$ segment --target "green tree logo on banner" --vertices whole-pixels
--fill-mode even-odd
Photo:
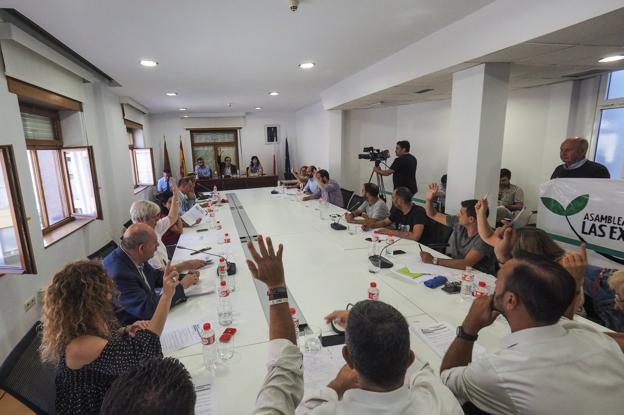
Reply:
[[[566,220],[569,226],[572,231],[580,241],[587,244],[583,237],[575,230],[568,217],[575,215],[585,209],[588,203],[590,198],[589,194],[584,194],[573,199],[565,209],[559,201],[549,197],[542,197],[540,198],[545,207],[551,212],[556,215],[565,217]],[[624,265],[624,259],[618,258],[611,255],[595,251],[595,252],[610,260]]]

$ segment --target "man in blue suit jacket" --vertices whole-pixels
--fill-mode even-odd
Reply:
[[[153,229],[148,225],[140,223],[131,225],[124,234],[121,245],[103,259],[103,265],[109,276],[113,279],[119,293],[119,308],[115,311],[121,325],[127,325],[139,320],[150,320],[157,306],[159,298],[154,289],[163,287],[163,271],[152,268],[147,262],[153,255],[158,245],[157,237]],[[177,287],[172,302],[172,306],[187,300],[183,290],[198,282],[198,273],[188,273]]]

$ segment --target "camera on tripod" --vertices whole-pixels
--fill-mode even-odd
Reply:
[[[387,160],[390,156],[389,150],[385,150],[381,151],[380,149],[376,149],[372,147],[367,147],[363,148],[363,153],[358,155],[358,159],[363,159],[367,160],[374,161],[376,166],[379,166],[381,162]]]

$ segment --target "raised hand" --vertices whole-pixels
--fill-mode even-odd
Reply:
[[[476,212],[486,217],[486,213],[488,208],[488,204],[487,195],[482,197],[481,197],[475,205]]]
[[[431,183],[428,187],[425,197],[427,201],[432,201],[437,193],[438,193],[438,184],[436,183]]]
[[[167,264],[164,271],[163,280],[163,287],[161,295],[168,298],[172,298],[174,296],[176,288],[179,283],[178,277],[178,273],[175,268],[168,264]]]
[[[509,226],[505,226],[496,230],[503,229],[498,233],[500,236],[500,238],[494,247],[495,254],[497,258],[500,262],[504,262],[510,259],[512,255],[511,256],[513,245],[513,229]]]
[[[247,264],[254,278],[265,283],[269,288],[285,287],[285,282],[284,271],[282,259],[283,249],[283,245],[280,243],[276,254],[270,237],[266,237],[266,242],[260,234],[257,239],[260,254],[251,240],[247,245],[253,260],[246,260]]]
[[[558,261],[574,278],[577,284],[582,286],[586,269],[588,264],[587,257],[587,250],[585,244],[581,244],[578,252],[569,251],[564,254]]]

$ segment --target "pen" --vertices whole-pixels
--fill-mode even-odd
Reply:
[[[418,243],[418,244],[421,254],[423,251],[422,247],[420,243]]]

